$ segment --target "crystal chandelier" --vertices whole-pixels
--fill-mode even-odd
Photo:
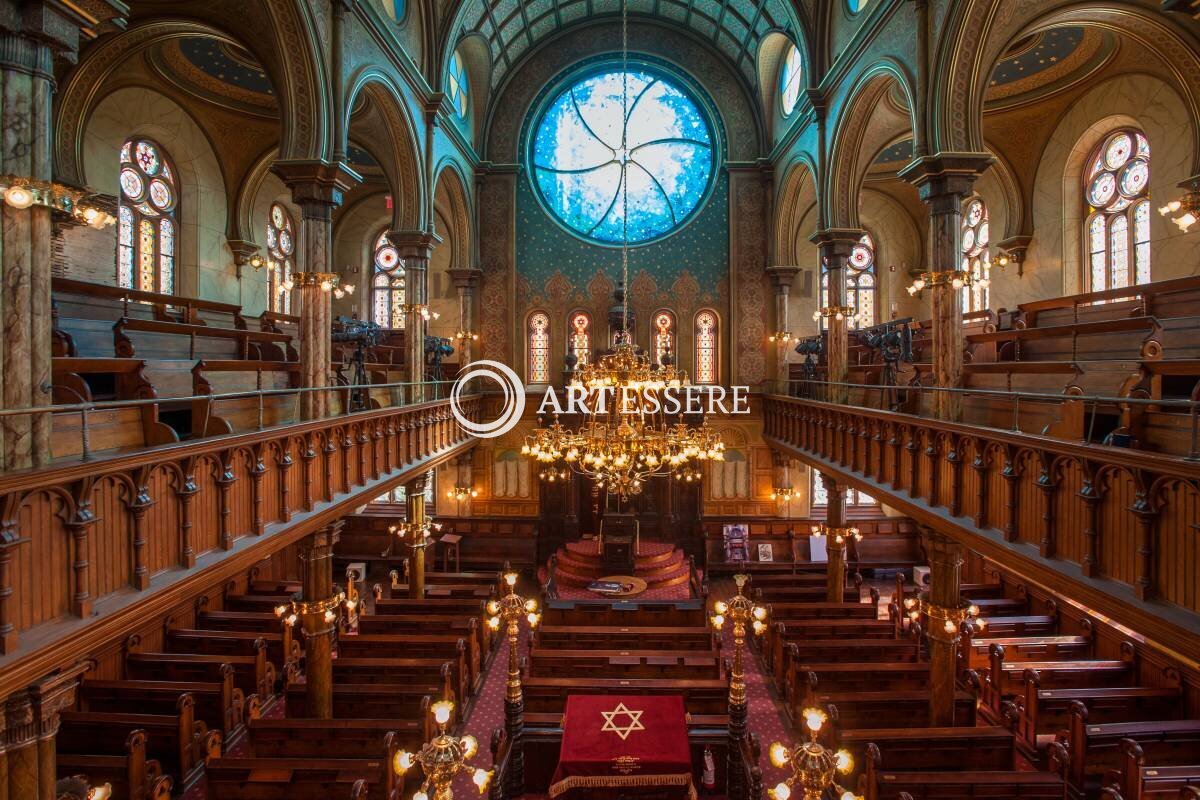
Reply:
[[[654,364],[647,353],[634,345],[629,328],[628,290],[622,295],[622,326],[610,351],[574,372],[568,390],[584,391],[588,397],[596,398],[579,430],[569,430],[556,419],[549,426],[536,428],[527,438],[520,452],[538,463],[543,481],[563,480],[568,470],[589,478],[622,500],[641,493],[648,478],[667,475],[688,483],[699,479],[698,461],[723,461],[725,446],[718,434],[704,423],[695,428],[666,413],[661,402],[664,392],[691,386],[687,373],[671,364]],[[623,211],[622,234],[622,286],[629,286],[627,161],[621,158]],[[622,2],[622,46],[623,108],[626,120],[630,101],[627,82],[628,69],[627,6]],[[622,129],[621,153],[626,152],[626,129]]]

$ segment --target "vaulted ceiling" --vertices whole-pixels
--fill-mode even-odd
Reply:
[[[767,0],[761,3],[750,0],[627,0],[629,16],[653,17],[684,27],[710,42],[726,56],[751,85],[756,83],[755,66],[759,42],[771,31],[786,31],[796,40],[800,28],[787,0]],[[492,87],[497,86],[520,59],[541,41],[561,29],[587,18],[602,16],[620,16],[621,0],[468,0],[459,16],[459,35],[478,33],[488,40],[492,57]]]

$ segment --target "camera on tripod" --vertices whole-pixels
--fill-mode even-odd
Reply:
[[[382,327],[372,321],[340,316],[333,321],[331,336],[331,343],[354,344],[355,348],[350,358],[350,362],[353,366],[353,376],[349,383],[357,388],[351,390],[348,405],[350,411],[366,410],[369,406],[369,398],[367,386],[369,382],[365,367],[367,359],[367,350],[378,345]]]

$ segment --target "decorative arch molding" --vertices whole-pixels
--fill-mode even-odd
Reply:
[[[451,55],[457,50],[462,58],[467,74],[469,85],[469,122],[476,141],[481,140],[490,90],[492,70],[491,52],[486,40],[480,33],[469,33],[445,49],[439,68],[437,85],[442,86],[448,73]]]
[[[1096,26],[1125,36],[1159,55],[1172,72],[1184,94],[1190,117],[1192,136],[1192,174],[1200,173],[1200,44],[1155,3],[1136,3],[1107,0],[1083,7],[1060,2],[1059,7],[1046,11],[1046,0],[967,0],[957,5],[944,27],[932,96],[941,100],[931,108],[930,133],[934,152],[980,152],[983,148],[983,121],[984,101],[991,69],[1012,41],[1047,28],[1070,25]]]
[[[1032,235],[1033,231],[1032,215],[1030,210],[1032,187],[1023,187],[1018,180],[1012,167],[1004,156],[995,149],[986,148],[986,152],[993,156],[993,161],[984,177],[991,175],[1002,192],[1001,198],[983,197],[991,212],[996,211],[997,199],[1003,202],[1005,214],[1003,231],[993,231],[992,240],[997,243],[1017,236]]]
[[[382,159],[381,164],[390,184],[393,199],[394,215],[392,230],[409,231],[428,229],[426,223],[431,214],[426,191],[416,126],[404,102],[402,94],[389,76],[375,68],[366,68],[353,77],[346,95],[346,104],[343,110],[344,130],[350,131],[350,116],[361,94],[365,92],[375,103],[387,129],[384,141],[380,142]]]
[[[259,60],[270,77],[281,106],[281,139],[291,150],[280,148],[283,153],[323,153],[324,108],[312,101],[323,91],[314,85],[315,79],[303,69],[294,76],[287,62],[302,59],[309,48],[298,39],[292,42],[287,31],[277,31],[283,56],[276,58],[274,52],[263,48],[264,37],[251,43],[230,35],[218,27],[197,20],[153,20],[131,28],[114,36],[99,47],[89,49],[69,75],[58,93],[54,133],[54,155],[56,175],[65,182],[83,185],[82,150],[87,121],[99,101],[107,78],[127,59],[164,40],[200,35],[235,42],[249,51]],[[262,25],[271,26],[271,21],[263,20]]]
[[[280,150],[280,159],[323,159],[330,155],[332,134],[329,123],[332,119],[331,83],[326,77],[329,73],[322,48],[316,44],[323,40],[318,31],[318,22],[314,18],[314,5],[306,0],[286,0],[265,4],[276,24],[271,28],[275,33],[283,68],[280,75],[282,82],[273,76],[277,94],[288,99],[283,105],[281,116],[283,121]]]
[[[783,178],[780,183],[776,198],[773,252],[775,264],[800,265],[796,250],[797,228],[817,201],[818,174],[815,160],[805,153],[794,158],[782,172]]]
[[[255,199],[259,193],[267,176],[271,174],[271,168],[279,156],[278,151],[273,147],[262,153],[254,162],[241,183],[235,198],[227,235],[232,240],[247,242],[257,242],[256,235],[259,231],[254,219],[254,209]]]
[[[777,101],[780,91],[780,73],[790,45],[794,45],[800,53],[803,86],[808,86],[813,67],[808,43],[802,36],[794,37],[782,31],[771,31],[760,42],[756,62],[758,80],[759,100],[764,111],[763,115],[765,119],[779,121],[792,118],[783,115]],[[803,93],[793,112],[793,116],[805,101]]]
[[[755,90],[749,87],[725,59],[696,37],[679,29],[652,19],[639,17],[629,25],[629,49],[631,54],[688,66],[682,71],[700,86],[712,101],[719,126],[723,128],[724,160],[752,162],[766,152],[765,132],[759,109],[754,101]],[[620,26],[610,17],[568,28],[547,38],[530,54],[513,67],[495,92],[484,130],[483,152],[486,159],[498,164],[518,163],[522,132],[534,103],[547,84],[585,60],[609,53],[620,55]]]
[[[447,157],[437,166],[434,187],[435,204],[441,205],[440,201],[445,200],[444,211],[452,229],[449,238],[453,245],[451,269],[466,269],[470,267],[474,248],[474,232],[472,222],[473,217],[470,196],[466,188],[468,184],[458,163],[452,157]]]
[[[824,195],[826,208],[830,209],[825,225],[832,228],[859,229],[857,202],[858,193],[875,152],[895,137],[898,131],[876,131],[871,141],[866,140],[869,129],[868,120],[894,83],[899,85],[908,100],[908,132],[915,130],[913,80],[904,66],[892,59],[887,58],[877,62],[860,75],[848,93],[833,127],[833,140]]]

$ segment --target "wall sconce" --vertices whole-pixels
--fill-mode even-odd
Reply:
[[[823,318],[833,318],[840,321],[854,314],[855,310],[853,306],[826,306],[814,311],[813,320],[818,322]]]
[[[98,230],[116,224],[116,217],[88,200],[94,194],[53,182],[8,174],[0,176],[0,195],[8,206],[20,210],[27,209],[35,205],[68,214],[80,222]]]
[[[777,331],[773,333],[768,337],[768,341],[782,346],[786,346],[799,340],[789,331],[783,330],[785,331]]]
[[[928,286],[948,285],[955,291],[975,285],[985,289],[991,282],[985,278],[977,278],[968,271],[960,270],[944,272],[923,272],[907,289],[909,296],[916,296]]]
[[[288,280],[282,283],[283,288],[290,291],[295,285],[306,286],[317,286],[324,292],[333,294],[339,300],[347,294],[353,294],[355,286],[348,284],[341,284],[339,275],[332,273],[311,273],[299,272],[294,274],[294,280]]]
[[[447,491],[446,496],[450,499],[461,502],[470,498],[474,498],[478,496],[478,492],[470,487],[460,485],[456,485],[455,487]]]
[[[400,307],[402,312],[406,314],[411,313],[419,314],[425,321],[436,320],[440,318],[440,313],[431,310],[430,306],[426,304],[404,304]]]
[[[1180,199],[1172,201],[1157,210],[1164,217],[1169,218],[1186,234],[1200,219],[1200,178],[1197,178],[1180,185],[1187,190]]]

